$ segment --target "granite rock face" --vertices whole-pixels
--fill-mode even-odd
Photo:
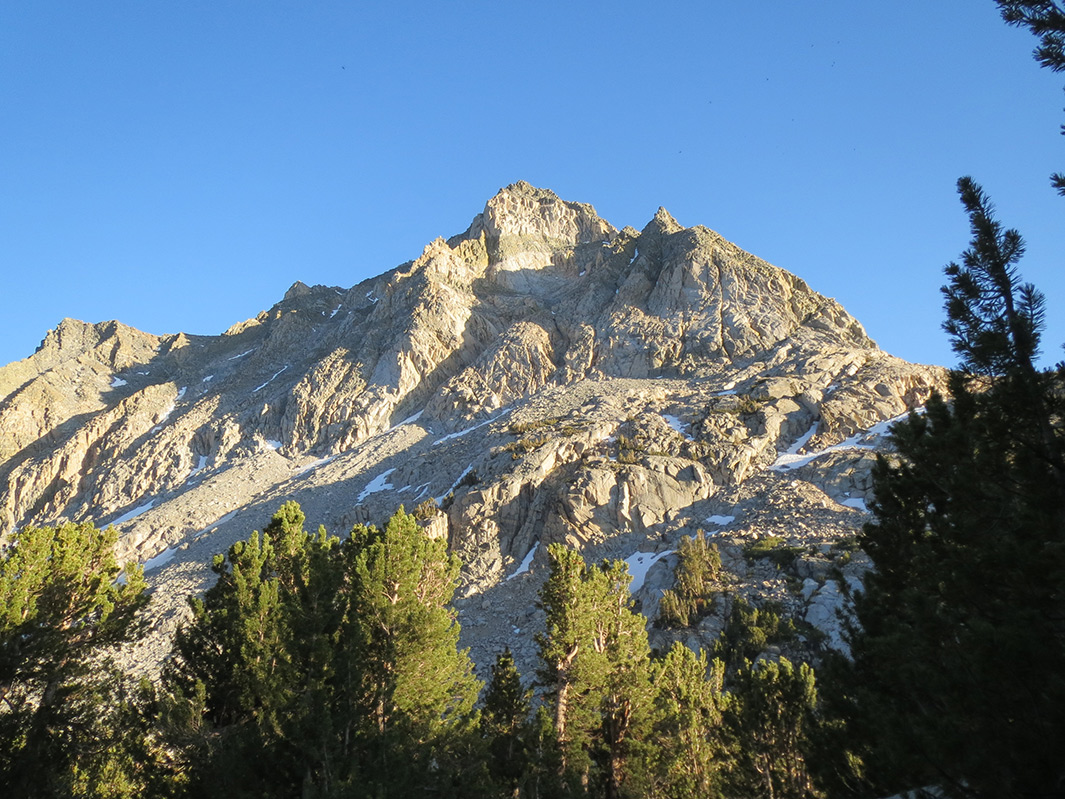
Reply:
[[[520,182],[500,190],[460,235],[431,242],[418,258],[348,289],[295,283],[277,305],[217,336],[149,335],[117,323],[62,322],[28,359],[0,368],[0,538],[9,539],[20,526],[69,518],[119,526],[121,555],[153,564],[160,641],[180,616],[184,593],[208,585],[210,555],[265,524],[283,500],[297,499],[310,520],[342,535],[356,521],[381,521],[398,506],[437,505],[425,523],[463,558],[463,633],[484,660],[501,641],[528,651],[536,620],[532,601],[551,541],[565,541],[594,557],[668,551],[698,528],[718,533],[723,551],[787,526],[787,539],[815,547],[851,536],[863,521],[874,449],[882,444],[886,421],[919,407],[944,380],[944,370],[906,363],[881,352],[839,304],[814,292],[799,278],[748,254],[705,227],[683,228],[663,209],[641,230],[613,228],[590,205],[563,201],[550,192]],[[815,622],[830,617],[827,572],[811,566],[794,612]],[[668,571],[660,564],[654,581],[636,593],[647,609],[655,607]],[[817,494],[816,512],[809,512],[802,486]],[[747,572],[737,577],[748,588],[766,581]],[[484,601],[504,612],[481,612]],[[733,517],[724,527],[706,520]]]

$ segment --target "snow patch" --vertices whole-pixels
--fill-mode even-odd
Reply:
[[[731,515],[711,515],[705,519],[705,523],[723,526],[730,524],[735,521],[735,516]]]
[[[869,512],[868,508],[864,499],[857,497],[848,498],[839,503],[847,507],[854,508],[864,512]]]
[[[253,388],[252,394],[257,392],[269,384],[288,368],[288,364],[279,370],[269,379],[265,382],[254,389]]]
[[[146,561],[142,567],[145,572],[161,567],[173,559],[177,550],[173,548],[167,548],[161,553]]]
[[[169,406],[164,411],[158,420],[156,426],[152,428],[151,433],[154,433],[161,429],[164,424],[171,416],[176,408],[175,402],[171,402]]]
[[[380,299],[374,296],[373,295],[373,291],[371,290],[366,293],[366,297],[371,303],[376,304]]]
[[[301,467],[296,473],[297,476],[302,475],[332,461],[338,456],[332,455],[315,460]]]
[[[283,446],[281,441],[266,439],[264,443],[267,449],[274,451],[278,450]]]
[[[799,455],[792,451],[798,444],[789,449],[786,453],[780,454],[770,469],[776,471],[785,471],[799,468],[830,452],[849,450],[872,450],[875,446],[874,441],[888,432],[891,425],[907,417],[908,412],[887,420],[877,423],[865,431],[860,432],[836,444],[815,452]]]
[[[214,375],[208,375],[203,378],[202,382],[206,383],[211,381],[213,379]]]
[[[424,413],[424,409],[419,411],[413,415],[401,421],[389,429],[392,429],[416,422],[422,415]]]
[[[391,490],[393,488],[392,484],[388,482],[387,478],[395,471],[395,467],[387,470],[379,475],[372,479],[358,496],[356,502],[361,503],[367,497],[372,494],[387,490]]]
[[[111,525],[118,525],[136,518],[151,509],[155,503],[154,499],[129,511],[111,522]]]
[[[234,510],[227,513],[209,525],[194,536],[193,540],[197,540],[212,532],[218,527],[226,523],[236,516],[239,510]]]
[[[735,381],[730,381],[722,386],[723,390],[716,392],[715,396],[719,396],[736,395],[735,385]]]
[[[633,578],[629,588],[631,594],[642,588],[648,572],[655,562],[672,553],[673,549],[658,553],[650,553],[636,552],[624,560],[628,565],[629,572]]]
[[[785,454],[793,455],[797,455],[802,447],[806,445],[816,432],[819,423],[815,421],[806,433],[805,433],[787,449]]]
[[[692,437],[686,430],[687,425],[683,424],[678,417],[668,414],[662,414],[662,418],[666,421],[673,430],[684,437],[689,441],[694,441]]]
[[[509,413],[510,413],[510,408],[501,413],[481,423],[461,431],[449,434],[433,442],[433,446],[440,444],[444,442],[464,436],[469,433],[488,425],[496,421]]]
[[[237,510],[233,510],[224,515],[217,520],[210,526],[211,528],[219,526],[229,521],[234,517],[235,517],[238,511]]]
[[[190,479],[205,468],[208,461],[209,457],[205,455],[200,455],[198,458],[197,464],[191,471],[189,475]]]
[[[181,387],[178,392],[176,397],[166,409],[158,420],[156,425],[151,429],[150,434],[158,432],[173,413],[176,408],[176,402],[184,397],[188,387]]]
[[[342,307],[342,303],[336,307],[331,313],[329,316],[330,319],[334,317],[339,312]]]
[[[234,356],[229,358],[226,360],[232,361],[246,356],[254,352],[254,348],[253,348]]]
[[[528,572],[540,542],[536,542],[526,555],[522,562],[514,572],[506,578],[508,581],[514,579],[520,575]]]
[[[119,377],[115,376],[110,384],[110,387],[115,388],[125,386],[127,385],[127,381]]]
[[[449,489],[439,496],[435,497],[435,500],[439,506],[447,495],[454,491],[459,485],[473,469],[473,464],[468,465],[454,482]]]

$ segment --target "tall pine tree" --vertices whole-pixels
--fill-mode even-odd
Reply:
[[[445,790],[443,782],[461,766],[462,751],[476,731],[473,710],[480,688],[466,650],[458,650],[459,626],[449,605],[457,585],[459,566],[457,557],[447,552],[446,540],[429,538],[415,519],[401,508],[382,529],[356,526],[346,547],[347,599],[343,636],[347,643],[338,676],[345,684],[355,721],[353,732],[360,742],[362,764],[359,782],[364,796],[408,796],[428,789]]]
[[[540,674],[554,706],[555,734],[562,754],[561,773],[571,790],[614,799],[631,793],[629,783],[638,784],[636,748],[644,736],[649,721],[651,692],[648,645],[644,618],[632,609],[628,587],[631,580],[625,562],[615,561],[588,567],[580,553],[558,544],[550,545],[551,571],[541,591],[540,603],[546,613],[546,630],[537,637],[543,668]]]
[[[722,711],[727,703],[723,690],[725,665],[717,659],[708,664],[705,652],[696,653],[677,641],[662,660],[653,665],[654,695],[653,720],[644,755],[649,761],[647,795],[651,799],[711,799],[722,796],[722,777],[728,758]]]
[[[937,785],[954,797],[1054,796],[1065,790],[1065,536],[1065,480],[1060,371],[1041,372],[1035,367],[1043,309],[1042,295],[1020,281],[1015,266],[1025,247],[1016,231],[1001,229],[982,190],[968,178],[958,188],[971,220],[973,239],[960,264],[947,266],[946,325],[963,365],[950,380],[951,402],[933,396],[924,415],[914,415],[892,429],[898,458],[880,460],[875,472],[874,522],[866,526],[860,541],[875,563],[855,601],[857,625],[849,637],[854,658],[849,681],[855,732],[865,732],[873,753],[866,761],[881,790]]]
[[[817,727],[817,694],[813,669],[806,664],[794,665],[784,657],[777,661],[765,660],[753,665],[747,663],[735,673],[733,690],[724,714],[732,740],[732,758],[726,781],[728,796],[773,799],[814,799],[825,795],[816,789],[807,764],[813,750]]]
[[[9,796],[90,795],[111,777],[117,785],[119,762],[108,751],[129,730],[123,728],[122,693],[126,690],[118,673],[106,664],[106,650],[136,637],[140,630],[136,614],[148,601],[142,570],[134,564],[122,569],[113,555],[117,534],[113,526],[101,531],[89,523],[67,523],[54,527],[27,527],[19,532],[14,544],[0,551],[0,782]]]
[[[509,646],[497,659],[492,668],[492,677],[486,689],[480,722],[482,734],[487,741],[490,773],[506,792],[516,797],[520,795],[520,785],[530,769],[533,729],[530,717],[532,690],[523,686]]]
[[[173,656],[164,674],[171,718],[184,720],[171,726],[174,745],[187,751],[196,793],[217,796],[286,796],[303,784],[328,788],[346,772],[336,756],[336,725],[331,718],[333,649],[342,616],[337,593],[343,578],[336,540],[321,531],[314,537],[303,530],[304,517],[296,503],[286,503],[263,531],[233,545],[225,556],[216,556],[213,567],[220,579],[202,598],[192,598],[193,621],[177,632]]]

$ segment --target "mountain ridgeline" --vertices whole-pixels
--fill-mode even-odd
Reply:
[[[64,319],[31,357],[0,369],[0,536],[63,519],[117,526],[119,559],[145,562],[162,638],[184,614],[184,596],[211,585],[210,557],[267,522],[282,502],[297,500],[310,520],[336,532],[387,518],[401,503],[461,558],[460,620],[479,666],[502,641],[513,645],[519,663],[532,658],[531,632],[542,615],[531,603],[552,543],[564,543],[594,556],[628,557],[643,610],[652,618],[671,579],[679,540],[702,529],[714,537],[738,592],[777,599],[839,644],[835,603],[853,573],[838,574],[840,547],[863,524],[873,453],[886,421],[921,405],[946,378],[942,369],[909,364],[882,352],[838,303],[813,291],[802,280],[745,252],[706,227],[683,228],[662,208],[642,230],[614,228],[592,209],[521,182],[500,190],[460,235],[430,242],[418,258],[348,289],[295,283],[275,306],[217,336],[151,335],[115,322],[90,324]],[[802,591],[790,590],[765,554],[783,550]],[[726,620],[721,608],[717,626],[694,633],[712,640]]]

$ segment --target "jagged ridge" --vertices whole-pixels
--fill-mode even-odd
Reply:
[[[395,505],[438,497],[448,508],[429,522],[464,557],[468,591],[487,591],[539,543],[562,539],[583,548],[674,537],[698,524],[702,514],[773,463],[778,452],[810,429],[808,448],[823,448],[920,403],[941,377],[936,370],[908,365],[881,352],[839,304],[812,291],[802,280],[747,253],[705,227],[683,228],[662,208],[642,230],[614,228],[586,206],[522,182],[501,189],[463,234],[429,243],[418,259],[347,289],[295,283],[276,306],[216,337],[152,336],[118,324],[63,321],[32,357],[0,370],[0,530],[68,518],[121,523],[123,552],[142,559],[178,547],[202,586],[205,561],[230,537],[262,524],[276,503],[294,495],[332,529],[380,517]],[[840,495],[863,484],[848,461],[818,483]],[[643,441],[632,462],[619,464],[618,435]],[[508,429],[529,424],[544,440]],[[687,425],[680,434],[665,418]]]

